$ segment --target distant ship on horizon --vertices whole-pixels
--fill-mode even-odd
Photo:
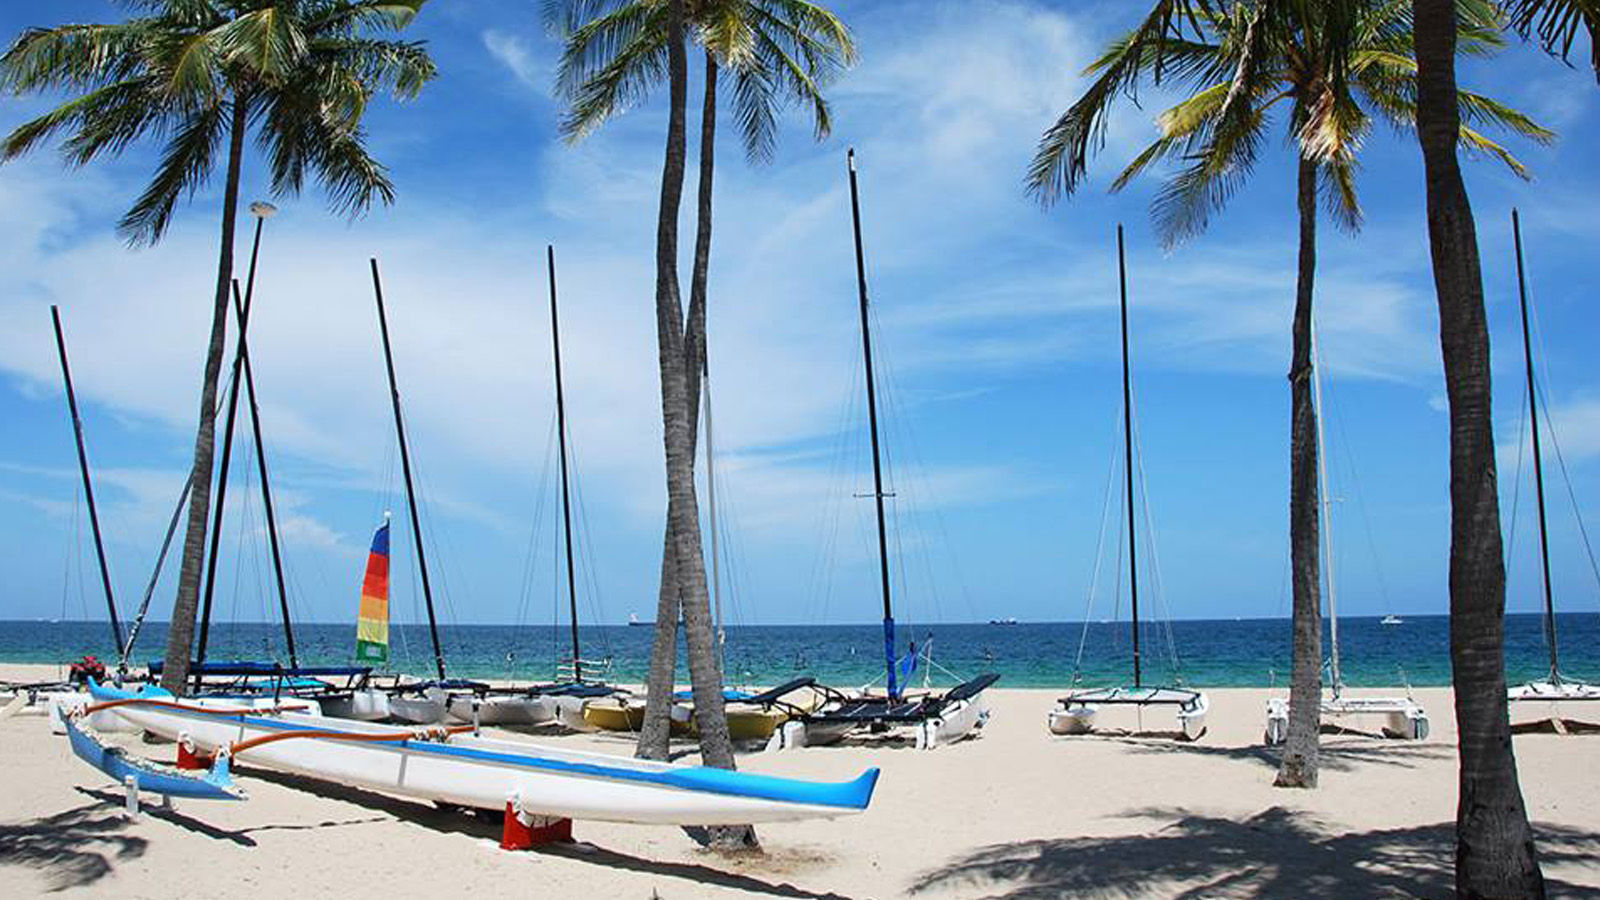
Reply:
[[[643,621],[639,619],[636,613],[630,613],[627,624],[630,626],[652,626],[656,623],[652,621]]]

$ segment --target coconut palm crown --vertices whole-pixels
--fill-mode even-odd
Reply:
[[[804,0],[686,0],[685,11],[689,37],[704,48],[717,66],[730,72],[733,90],[733,110],[747,154],[752,161],[768,161],[774,151],[780,113],[791,103],[806,108],[819,141],[832,131],[832,113],[822,89],[839,73],[856,61],[856,50],[849,29],[829,10]],[[565,42],[555,81],[557,93],[572,103],[560,127],[569,140],[581,140],[613,116],[643,101],[666,77],[669,4],[663,0],[547,0],[546,20]]]
[[[1154,198],[1151,215],[1168,246],[1203,231],[1213,213],[1220,211],[1251,173],[1276,108],[1287,106],[1288,139],[1302,157],[1318,163],[1326,210],[1339,225],[1355,230],[1362,219],[1355,186],[1356,159],[1376,120],[1407,131],[1416,126],[1416,69],[1409,0],[1367,0],[1353,3],[1237,2],[1230,4],[1177,0],[1160,4],[1178,21],[1196,24],[1183,35],[1163,27],[1157,18],[1112,44],[1085,72],[1098,78],[1042,137],[1026,178],[1028,190],[1046,206],[1074,192],[1085,181],[1089,158],[1103,146],[1106,117],[1119,95],[1132,94],[1144,83],[1181,84],[1193,93],[1156,118],[1159,137],[1132,160],[1111,185],[1115,192],[1160,163],[1180,166]],[[1555,136],[1528,116],[1485,95],[1458,91],[1462,122],[1459,141],[1465,150],[1495,157],[1522,178],[1529,175],[1522,163],[1480,129],[1497,128],[1545,143]],[[1462,0],[1458,46],[1463,54],[1487,57],[1504,46],[1499,13],[1489,0]]]
[[[155,176],[118,225],[130,243],[155,243],[167,231],[177,201],[204,186],[218,165],[219,147],[226,146],[236,111],[256,132],[258,147],[268,161],[274,195],[298,194],[309,172],[324,186],[333,209],[354,214],[376,201],[391,202],[395,192],[383,166],[369,155],[360,121],[375,92],[388,91],[400,98],[413,98],[436,71],[422,44],[372,37],[406,27],[427,0],[121,0],[136,16],[117,24],[78,24],[26,30],[0,59],[0,89],[16,94],[61,91],[76,97],[18,128],[0,144],[0,158],[11,160],[64,132],[63,155],[71,165],[84,165],[104,155],[117,155],[147,135],[165,141]]]

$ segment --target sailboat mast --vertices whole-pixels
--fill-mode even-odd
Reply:
[[[401,459],[410,517],[438,676],[441,681],[446,679],[445,661],[440,642],[412,476],[408,446],[406,438],[386,316],[378,264],[373,257],[370,262],[386,368]]]
[[[895,668],[896,647],[891,597],[891,584],[888,558],[880,441],[877,417],[875,384],[868,307],[868,296],[862,239],[857,172],[853,147],[848,153],[848,163],[862,339],[874,475],[874,493],[879,551],[883,617],[884,643],[888,694],[892,700],[900,697]]]
[[[1555,625],[1548,545],[1547,527],[1537,395],[1531,349],[1531,334],[1518,211],[1513,209],[1512,215],[1526,371],[1533,449],[1534,466],[1539,516],[1539,528],[1546,621],[1546,633],[1550,659],[1550,680],[1552,684],[1560,684],[1556,627]]]
[[[1135,689],[1142,686],[1142,670],[1135,529],[1132,418],[1131,397],[1131,374],[1129,346],[1127,276],[1126,271],[1123,226],[1119,223],[1117,231],[1121,323],[1122,371],[1124,410],[1125,465],[1131,599],[1133,668]]]
[[[271,491],[251,362],[246,344],[241,339],[242,367],[245,379],[247,398],[256,450],[257,467],[269,540],[269,544],[287,649],[291,667],[298,668],[298,660],[283,571],[280,543]],[[253,278],[242,303],[235,283],[233,295],[236,314],[243,320],[245,306],[252,302],[248,294],[253,293]]]
[[[83,431],[75,396],[58,307],[52,304],[51,313],[60,363],[70,412],[72,420],[81,476],[88,508],[92,534],[98,561],[104,595],[107,603],[109,618],[116,646],[120,649],[123,645],[122,627],[115,603],[97,513],[83,435]]]
[[[1334,697],[1338,698],[1343,690],[1338,633],[1338,619],[1333,560],[1332,511],[1332,498],[1328,491],[1327,458],[1324,431],[1324,411],[1320,373],[1320,361],[1314,324],[1311,334],[1312,376],[1316,430],[1322,532],[1324,544],[1324,558],[1322,566],[1327,582],[1329,612],[1331,689]]]
[[[558,443],[560,458],[565,553],[574,673],[574,680],[582,683],[582,678],[575,582],[575,570],[571,519],[566,421],[565,414],[560,347],[555,269],[553,245],[547,245],[547,255],[556,401],[558,420]]]
[[[724,653],[725,637],[720,588],[720,555],[715,480],[712,408],[708,361],[702,355],[702,376],[703,418],[705,431],[703,448],[707,478],[707,497],[710,533],[710,545],[712,569],[711,587],[714,611],[719,665],[726,673]]]
[[[202,598],[200,629],[196,648],[194,682],[197,689],[202,681],[199,667],[206,659],[221,537],[221,529],[226,503],[226,496],[237,416],[237,408],[242,379],[241,372],[250,309],[246,306],[239,317],[239,331],[232,370],[224,429],[223,447],[219,464],[205,580]],[[258,220],[257,235],[262,224]]]
[[[240,385],[241,368],[246,352],[246,337],[250,306],[247,302],[240,311],[237,307],[238,286],[236,278],[231,286],[235,296],[239,331],[229,390],[222,456],[219,469],[210,547],[207,560],[200,626],[195,658],[196,666],[194,680],[197,690],[202,682],[197,666],[205,661],[207,649],[223,517]],[[256,220],[247,279],[248,284],[247,297],[253,297],[253,289],[265,220],[277,212],[271,204],[259,201],[251,204],[250,211]]]

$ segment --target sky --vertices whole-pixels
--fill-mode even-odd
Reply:
[[[1110,195],[1105,187],[1154,133],[1153,118],[1173,96],[1152,91],[1118,107],[1089,184],[1069,201],[1043,211],[1022,187],[1038,136],[1087,84],[1080,72],[1106,42],[1133,24],[1128,4],[1022,0],[837,2],[861,61],[828,88],[836,124],[822,143],[798,114],[787,114],[774,160],[747,164],[731,126],[720,132],[709,305],[720,566],[728,620],[737,624],[875,622],[879,612],[845,149],[856,147],[889,459],[890,535],[898,617],[909,622],[1118,617],[1122,511],[1107,483],[1120,451],[1116,225],[1126,225],[1146,610],[1185,619],[1287,616],[1288,394],[1286,376],[1295,272],[1293,166],[1274,137],[1245,189],[1203,235],[1165,251],[1150,224],[1156,180]],[[367,258],[381,264],[430,568],[445,623],[545,624],[562,620],[545,245],[554,243],[580,538],[580,617],[589,623],[653,618],[666,498],[653,309],[654,231],[665,128],[663,90],[576,145],[557,134],[556,46],[539,22],[539,4],[503,0],[434,0],[408,31],[427,42],[441,74],[414,102],[375,101],[366,118],[372,152],[390,168],[398,200],[353,221],[330,213],[319,193],[268,198],[260,159],[246,159],[243,197],[272,199],[282,211],[266,225],[249,339],[293,606],[298,619],[353,619],[367,544],[386,510],[396,515],[393,607],[397,621],[421,620]],[[103,615],[48,308],[62,311],[114,585],[124,616],[136,608],[189,469],[217,252],[220,183],[195,193],[156,248],[129,249],[114,223],[140,192],[160,148],[151,142],[82,169],[67,169],[52,148],[0,167],[0,618],[97,618]],[[1419,155],[1413,139],[1380,128],[1365,142],[1359,179],[1366,224],[1358,235],[1320,223],[1318,304],[1337,596],[1350,616],[1447,611],[1448,444]],[[1531,182],[1486,159],[1468,160],[1493,345],[1496,420],[1513,612],[1540,609],[1510,209],[1521,207],[1539,367],[1569,483],[1546,439],[1555,594],[1574,613],[1600,609],[1600,587],[1578,532],[1600,504],[1600,381],[1593,355],[1600,90],[1586,73],[1520,46],[1462,66],[1462,86],[1495,95],[1561,133],[1548,148],[1508,138]],[[219,618],[268,621],[276,614],[247,420],[235,450],[217,588]],[[0,35],[26,26],[112,20],[123,14],[105,0],[62,0],[0,8]],[[0,98],[6,131],[49,108],[52,97]],[[158,582],[150,615],[165,619],[175,593],[175,559]]]

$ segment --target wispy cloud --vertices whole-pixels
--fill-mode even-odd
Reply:
[[[547,65],[535,55],[526,39],[518,35],[495,29],[489,29],[482,32],[481,38],[484,48],[501,64],[526,86],[542,91],[548,91],[550,74]]]

